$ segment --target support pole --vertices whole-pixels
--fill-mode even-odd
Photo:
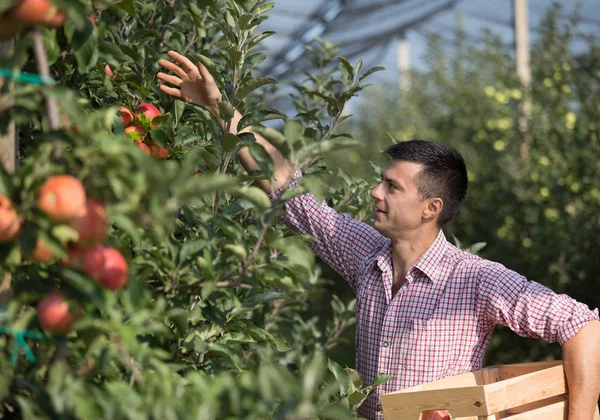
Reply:
[[[17,159],[18,147],[16,139],[15,125],[13,120],[9,121],[6,133],[0,132],[0,162],[7,173],[14,173],[17,167]],[[12,296],[12,274],[6,271],[0,280],[0,307],[4,306],[8,306]],[[13,40],[0,41],[0,64],[2,64],[5,58],[9,56],[10,51],[13,45]],[[0,94],[0,113],[3,113],[12,106],[14,99],[9,95],[4,96]],[[0,78],[0,86],[4,83]]]
[[[398,68],[400,76],[400,88],[402,92],[407,91],[410,87],[410,63],[409,42],[406,37],[406,33],[402,32],[399,39],[398,44]]]
[[[531,115],[531,98],[530,91],[531,77],[530,60],[529,37],[528,4],[528,0],[514,0],[514,25],[517,72],[522,84],[524,92],[521,114],[519,118],[519,129],[523,138],[523,142],[521,145],[521,157],[526,160],[529,158],[529,149],[532,143],[532,139],[528,129],[528,121]]]

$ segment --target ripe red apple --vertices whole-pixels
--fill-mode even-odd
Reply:
[[[451,420],[451,416],[450,415],[447,411],[443,410],[437,410],[433,411],[429,411],[423,412],[422,416],[422,420]]]
[[[140,140],[136,140],[135,142],[134,140],[134,145],[144,153],[147,155],[151,155],[151,152],[148,146]]]
[[[152,156],[157,159],[164,160],[168,155],[169,149],[168,147],[164,148],[158,145],[153,141],[152,140],[152,144],[151,144],[149,149]]]
[[[67,222],[81,216],[85,213],[86,197],[85,189],[79,180],[69,175],[57,175],[49,178],[41,187],[38,198],[38,204],[41,210],[49,216],[53,220],[57,222]]]
[[[105,71],[107,75],[113,79],[116,77],[117,70],[114,70],[114,73],[113,71],[109,64],[106,64],[105,67]]]
[[[0,242],[9,242],[17,236],[21,226],[21,217],[17,213],[10,199],[0,194]]]
[[[125,286],[128,279],[128,265],[122,254],[117,250],[113,248],[103,248],[104,265],[98,282],[102,285],[110,290],[115,291]]]
[[[160,111],[153,105],[149,103],[142,103],[136,107],[135,111],[139,118],[143,113],[148,121],[153,121],[154,118],[161,115]],[[152,124],[152,128],[158,126],[158,122]]]
[[[144,129],[141,126],[137,125],[131,125],[125,128],[125,134],[129,137],[134,139],[134,141],[145,137],[146,133]],[[130,135],[130,133],[136,133],[140,136],[139,138],[135,138]]]
[[[105,238],[109,225],[104,206],[99,202],[93,199],[88,198],[86,202],[86,209],[83,215],[71,221],[70,225],[78,232],[79,236],[77,243],[78,246],[88,246],[97,243],[101,243]]]
[[[12,10],[10,14],[22,22],[29,25],[42,24],[54,25],[58,24],[62,25],[66,16],[64,13],[59,11],[57,7],[52,4],[49,0],[20,0]]]
[[[53,29],[59,28],[63,26],[65,22],[67,17],[66,13],[62,12],[59,11],[52,17],[46,21],[45,26],[51,28],[55,28]]]
[[[133,114],[128,108],[124,107],[122,107],[119,112],[124,127],[126,128],[131,125],[134,119],[134,115]]]
[[[55,292],[47,295],[41,299],[38,305],[38,319],[42,328],[53,333],[62,334],[66,334],[70,329],[73,322],[77,319],[79,314],[71,311],[69,303],[64,294],[60,292]]]
[[[97,281],[100,279],[103,273],[105,263],[104,256],[104,248],[100,245],[94,245],[86,248],[70,248],[67,261],[64,264],[65,266],[77,269],[85,273],[89,276]]]

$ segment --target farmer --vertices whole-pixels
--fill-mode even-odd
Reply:
[[[559,295],[496,262],[489,261],[459,250],[446,240],[442,228],[457,212],[467,193],[468,182],[466,166],[460,154],[452,148],[431,142],[417,140],[394,144],[385,151],[390,160],[380,182],[371,192],[374,203],[373,227],[338,213],[308,193],[289,200],[281,219],[296,232],[313,236],[317,240],[310,245],[314,252],[344,277],[357,294],[356,349],[356,367],[364,383],[369,384],[379,374],[393,374],[394,378],[377,390],[382,394],[482,368],[482,361],[495,325],[505,325],[521,336],[538,338],[562,344],[564,365],[569,388],[569,420],[591,420],[600,394],[600,324],[598,310],[593,310],[565,295]],[[201,105],[218,117],[218,102],[223,98],[213,78],[202,64],[194,65],[190,60],[171,50],[168,55],[174,62],[160,60],[158,64],[173,74],[158,73],[162,91],[168,95]],[[257,141],[271,156],[275,166],[274,181],[260,180],[258,185],[276,200],[290,181],[292,188],[302,175],[263,137],[254,132]],[[358,412],[369,419],[383,418],[379,398],[375,396],[366,400]],[[238,153],[241,164],[249,171],[260,169],[247,148]],[[234,133],[241,116],[236,110],[231,126]]]

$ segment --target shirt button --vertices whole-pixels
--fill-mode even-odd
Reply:
[[[378,412],[382,411],[382,407],[381,404],[378,404],[376,408],[377,413]]]
[[[384,341],[383,343],[383,347],[388,347],[390,345],[389,341]]]

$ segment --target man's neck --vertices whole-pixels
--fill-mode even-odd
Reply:
[[[415,231],[392,239],[392,259],[394,274],[393,285],[394,295],[397,290],[406,282],[406,275],[411,266],[423,255],[435,240],[439,232],[439,229],[429,229],[426,231]]]

